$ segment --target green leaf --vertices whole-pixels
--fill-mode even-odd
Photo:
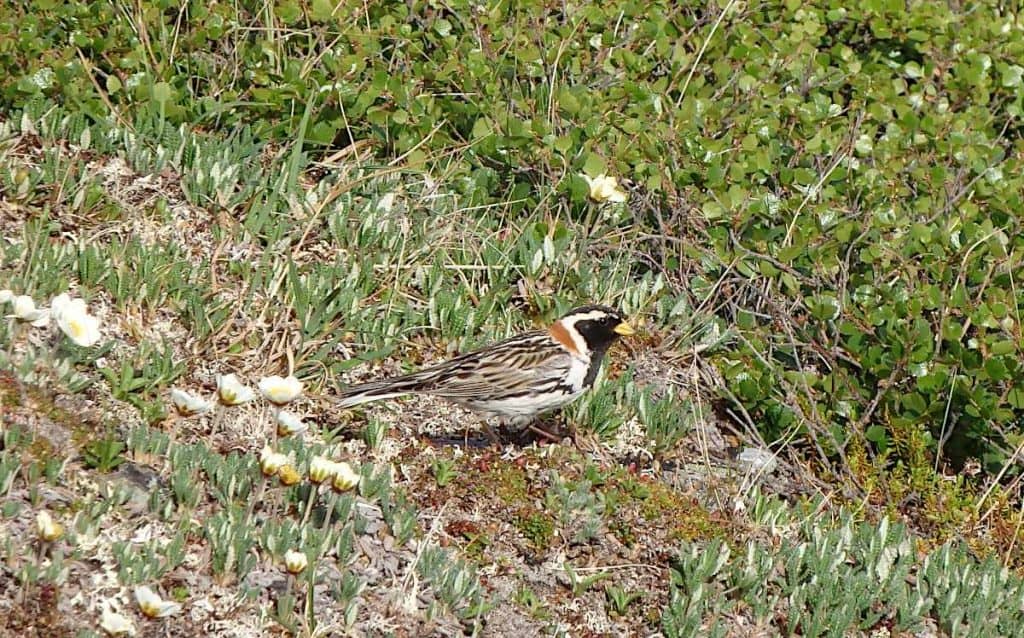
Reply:
[[[275,14],[287,25],[295,25],[302,17],[302,9],[298,2],[294,0],[280,0],[275,3],[274,10]]]
[[[724,208],[717,202],[713,200],[707,200],[702,207],[702,212],[706,220],[713,221],[721,218],[724,216],[725,212]]]
[[[473,125],[472,134],[473,139],[479,139],[491,135],[493,131],[493,127],[491,121],[486,117],[478,117]]]
[[[569,155],[574,145],[574,139],[569,135],[557,137],[552,146],[556,151],[563,155]]]
[[[588,153],[584,162],[582,169],[586,175],[593,177],[606,173],[606,164],[604,159],[598,155],[593,153]]]
[[[575,203],[585,203],[589,198],[589,186],[585,179],[578,175],[573,174],[569,179],[569,187],[570,199]]]
[[[171,100],[172,90],[169,84],[161,81],[153,85],[152,92],[152,96],[155,101],[161,105],[164,105]]]
[[[440,18],[434,21],[433,28],[436,33],[442,37],[446,37],[451,34],[452,24],[447,20],[443,18]]]
[[[580,102],[573,94],[571,90],[566,86],[562,86],[559,90],[558,95],[558,103],[560,108],[567,114],[571,116],[576,115],[580,109]]]
[[[994,381],[1001,381],[1007,377],[1007,369],[1001,358],[994,357],[986,360],[984,364],[984,368],[990,379]]]
[[[865,438],[873,443],[880,444],[887,442],[886,429],[879,425],[871,425],[865,429]]]
[[[1024,389],[1017,387],[1013,387],[1008,393],[1007,398],[1010,405],[1016,409],[1024,409]]]
[[[916,415],[924,415],[927,409],[927,404],[923,396],[916,392],[910,392],[903,395],[901,401],[904,407],[910,412]]]
[[[310,17],[315,22],[327,22],[332,20],[336,5],[335,0],[312,0],[310,7],[311,7]]]
[[[1001,340],[995,342],[990,345],[989,350],[990,354],[998,356],[1005,355],[1009,355],[1015,353],[1017,349],[1017,344],[1011,340]]]

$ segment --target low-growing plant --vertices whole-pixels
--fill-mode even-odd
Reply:
[[[725,631],[716,621],[731,613],[737,602],[751,610],[757,623],[782,622],[777,614],[780,604],[788,610],[780,630],[818,636],[855,631],[865,632],[886,623],[906,632],[918,631],[926,617],[934,618],[946,632],[970,635],[1000,627],[1005,631],[1019,621],[1020,609],[1003,606],[1004,596],[1020,591],[1024,583],[992,559],[980,562],[947,544],[929,553],[922,562],[916,561],[914,545],[906,530],[883,519],[877,524],[857,524],[846,514],[837,526],[823,527],[818,521],[807,519],[799,538],[776,549],[751,541],[737,557],[721,541],[687,546],[673,566],[670,600],[662,619],[666,635],[686,635],[702,626],[712,632]],[[727,599],[717,595],[726,589],[734,594]],[[969,583],[990,583],[972,588]]]
[[[628,609],[633,603],[643,599],[643,593],[639,591],[631,591],[608,583],[605,588],[605,592],[606,598],[611,607],[612,613],[618,616],[626,616]]]
[[[555,529],[554,522],[549,515],[538,511],[524,511],[517,514],[515,520],[516,525],[531,546],[539,550],[546,549],[553,538]]]
[[[431,462],[431,467],[434,479],[438,487],[445,487],[451,480],[458,475],[455,469],[456,463],[453,459],[436,459]]]
[[[126,449],[125,443],[115,433],[109,432],[102,437],[91,440],[85,444],[82,450],[84,461],[87,467],[106,473],[115,469],[125,461],[123,454]]]
[[[10,446],[5,446],[4,450],[0,450],[0,494],[7,498],[14,485],[14,481],[18,475],[21,468],[20,455]]]
[[[359,597],[361,593],[366,585],[365,581],[349,571],[344,571],[338,584],[337,588],[333,591],[334,599],[344,608],[344,617],[346,626],[351,627],[355,625],[360,603]]]
[[[551,616],[550,611],[539,596],[531,589],[528,586],[524,585],[517,589],[514,595],[515,602],[524,608],[531,617],[540,620],[548,620]]]
[[[364,427],[363,432],[363,439],[369,449],[374,450],[378,450],[387,433],[389,427],[387,423],[377,418],[371,418]]]
[[[118,565],[118,580],[123,585],[130,586],[158,580],[171,570],[177,568],[186,559],[184,550],[188,530],[180,527],[169,541],[138,543],[127,541],[113,542],[112,551]]]
[[[251,524],[246,520],[246,512],[242,507],[230,506],[211,516],[203,526],[204,534],[210,544],[211,554],[211,567],[215,578],[223,582],[231,582],[236,579],[243,579],[254,566],[256,559],[250,550],[255,545],[256,541]]]
[[[545,511],[556,512],[561,529],[566,533],[572,532],[571,538],[574,543],[585,543],[596,537],[604,525],[603,516],[605,509],[604,495],[598,490],[593,490],[590,482],[584,479],[577,482],[565,481],[556,472],[552,472],[550,486],[545,497]]]
[[[672,450],[691,428],[696,416],[694,412],[695,406],[693,402],[680,400],[670,391],[668,395],[659,399],[654,399],[649,392],[641,393],[638,403],[638,417],[643,424],[654,454],[659,455]]]
[[[164,344],[163,348],[148,345],[144,341],[135,357],[122,359],[120,366],[99,368],[110,385],[113,395],[120,400],[128,402],[139,409],[148,424],[164,419],[166,413],[164,402],[157,397],[157,393],[178,378],[184,370],[184,363],[173,361],[173,350],[169,344]]]
[[[417,571],[425,581],[432,583],[440,601],[464,620],[472,621],[474,625],[478,625],[480,616],[484,612],[492,605],[486,600],[482,586],[474,568],[461,558],[453,558],[451,554],[436,546],[428,546],[423,550],[416,564]]]
[[[594,433],[601,438],[611,438],[632,415],[633,396],[636,388],[631,382],[631,373],[627,372],[615,381],[603,380],[600,375],[594,387],[580,399],[563,409],[567,422],[577,429]]]
[[[569,562],[564,562],[563,568],[570,584],[570,588],[574,596],[579,596],[589,590],[592,586],[601,581],[611,577],[610,573],[606,571],[599,571],[587,576],[580,576],[576,570]]]

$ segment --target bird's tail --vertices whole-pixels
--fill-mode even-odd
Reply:
[[[422,390],[422,380],[413,374],[399,377],[355,385],[341,391],[338,402],[340,407],[345,408],[365,403],[397,397],[417,392]]]

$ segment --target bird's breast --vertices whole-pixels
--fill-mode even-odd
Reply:
[[[577,392],[581,391],[591,383],[594,379],[587,380],[591,366],[591,362],[587,359],[581,357],[573,356],[570,361],[570,365],[565,380],[565,384]]]

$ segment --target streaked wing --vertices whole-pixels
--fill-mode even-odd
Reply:
[[[430,381],[425,383],[423,391],[442,397],[457,401],[481,400],[519,394],[548,385],[553,380],[563,379],[571,362],[571,356],[553,341],[546,332],[532,332],[501,342],[483,350],[466,354],[419,374],[432,372]]]

